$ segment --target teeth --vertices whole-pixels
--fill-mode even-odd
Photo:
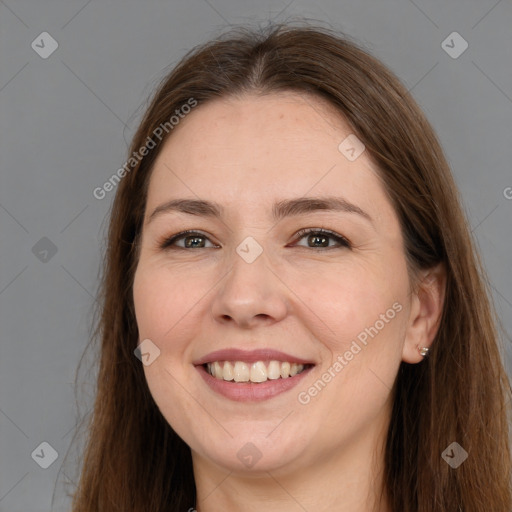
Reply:
[[[250,379],[250,371],[248,365],[243,362],[239,362],[237,361],[234,366],[234,382],[248,382]],[[222,376],[219,372],[219,378],[223,378],[223,373]],[[217,377],[217,373],[215,376]]]
[[[273,380],[280,378],[280,372],[281,374],[280,368],[280,364],[278,361],[272,360],[269,364],[267,370],[267,378]]]
[[[215,362],[213,368],[213,372],[212,370],[213,375],[218,376],[222,379],[223,369],[219,362]]]
[[[223,373],[223,379],[229,381],[234,379],[234,369],[232,364],[228,361],[227,360],[224,364]]]
[[[263,382],[267,380],[267,370],[264,363],[261,360],[252,364],[250,372],[250,378],[251,382]]]
[[[304,365],[294,363],[271,360],[267,365],[262,361],[251,363],[247,363],[240,361],[231,362],[229,361],[222,362],[218,361],[211,363],[207,363],[207,369],[208,373],[219,380],[260,383],[269,380],[292,377],[300,373],[304,370]]]

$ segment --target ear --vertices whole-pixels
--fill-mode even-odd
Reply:
[[[444,264],[440,263],[435,267],[421,272],[419,276],[418,283],[412,295],[409,322],[407,327],[403,349],[402,361],[413,364],[422,361],[423,357],[418,350],[422,347],[430,347],[438,330],[442,314],[445,296],[446,278],[446,270]]]

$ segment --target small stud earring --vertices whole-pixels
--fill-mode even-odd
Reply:
[[[418,349],[421,355],[422,356],[424,357],[428,355],[430,349],[428,348],[430,347],[419,347]]]

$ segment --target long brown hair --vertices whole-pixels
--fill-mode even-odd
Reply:
[[[261,29],[237,28],[190,51],[160,84],[133,139],[129,155],[135,154],[151,138],[157,143],[143,158],[132,161],[118,185],[112,209],[100,292],[98,320],[90,343],[99,342],[100,360],[94,409],[86,428],[88,433],[79,483],[73,498],[73,512],[183,512],[195,506],[195,488],[189,447],[175,434],[158,409],[148,389],[141,362],[133,355],[138,339],[132,292],[151,168],[166,138],[173,135],[169,118],[192,98],[200,105],[217,98],[246,93],[267,94],[279,91],[299,91],[326,99],[350,125],[378,167],[386,190],[401,222],[407,260],[413,273],[444,261],[447,273],[445,303],[439,329],[428,357],[421,364],[401,364],[394,388],[394,403],[385,452],[385,490],[393,511],[508,512],[512,509],[508,411],[511,388],[501,360],[496,318],[480,260],[473,244],[452,175],[434,131],[407,90],[385,66],[353,42],[330,29],[299,23],[274,25]],[[441,453],[456,440],[468,454],[467,460],[454,470],[443,459]],[[155,137],[155,129],[168,123],[161,140]]]

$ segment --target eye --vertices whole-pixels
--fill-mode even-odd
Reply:
[[[320,228],[307,228],[299,231],[296,235],[300,240],[308,235],[308,241],[312,241],[314,245],[306,246],[311,248],[330,249],[336,248],[336,246],[329,245],[329,239],[333,240],[338,244],[338,248],[340,247],[351,248],[351,244],[348,239],[334,232]]]
[[[210,247],[206,247],[205,243],[208,239],[205,235],[197,231],[187,230],[188,231],[181,232],[165,239],[158,244],[161,249],[166,249],[172,246],[174,246],[179,249],[200,248],[212,248]],[[176,241],[184,240],[184,245],[176,245]],[[212,244],[212,247],[218,247],[216,246]]]
[[[320,228],[304,228],[294,235],[300,239],[308,236],[314,245],[308,246],[309,248],[326,249],[341,248],[339,247],[351,248],[351,244],[348,239],[334,232]],[[207,236],[200,232],[188,230],[163,239],[159,244],[160,249],[167,249],[171,247],[181,249],[189,249],[214,248],[219,246],[212,244],[209,240]],[[333,240],[338,244],[338,248],[329,244],[329,239]],[[178,245],[177,242],[183,240],[185,245]],[[209,247],[205,245],[208,241],[212,245]]]

